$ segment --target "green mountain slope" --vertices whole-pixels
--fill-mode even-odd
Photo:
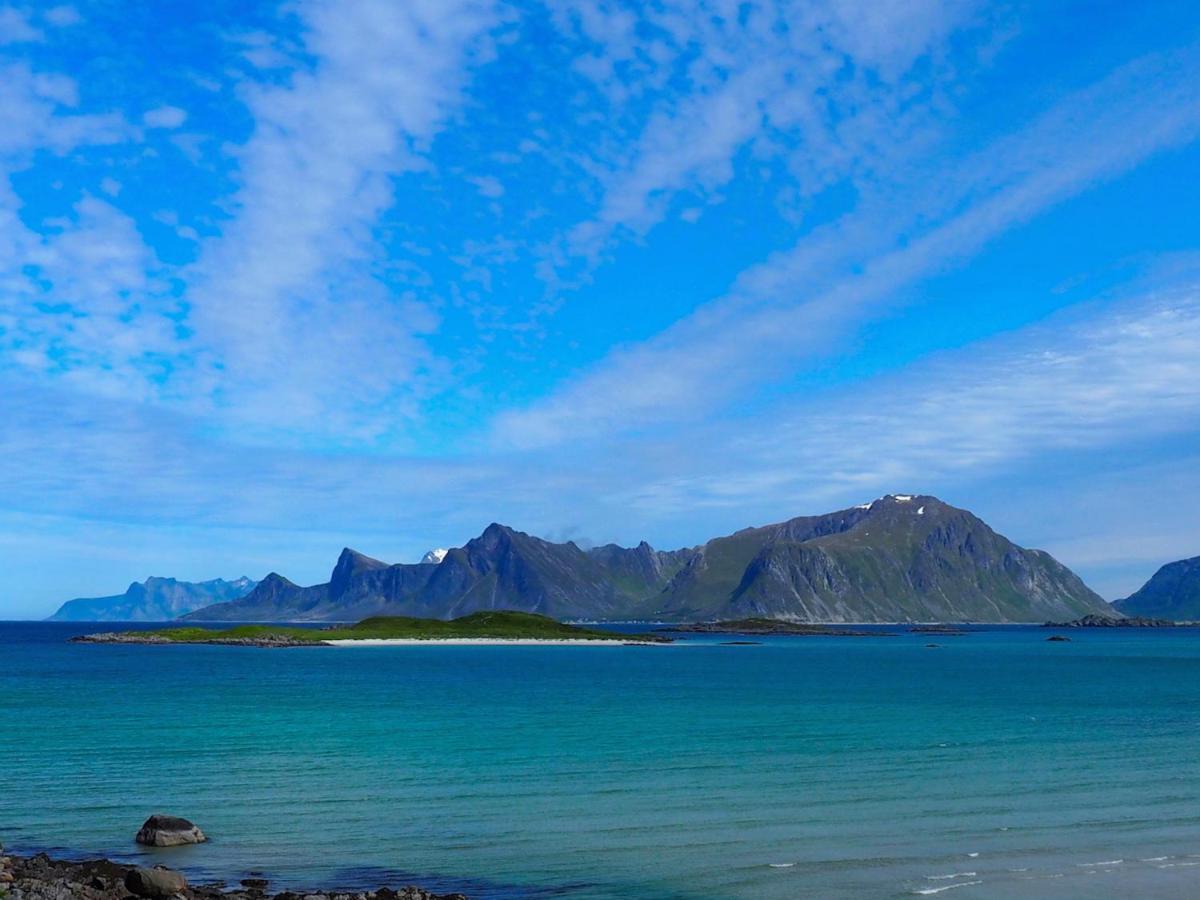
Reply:
[[[644,611],[646,615],[669,619],[770,617],[829,622],[942,621],[1031,622],[1055,615],[1079,615],[1107,610],[1107,604],[1070,571],[1044,552],[1019,548],[970,513],[928,496],[889,495],[872,503],[820,517],[806,517],[771,526],[747,530],[709,542]]]

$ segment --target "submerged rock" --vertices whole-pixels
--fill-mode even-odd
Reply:
[[[1049,642],[1069,642],[1072,640],[1070,638],[1060,635],[1052,635],[1045,639]]]
[[[137,867],[129,870],[125,875],[124,884],[127,890],[139,897],[152,898],[152,900],[166,900],[189,890],[185,877],[179,873],[164,867],[147,868]]]
[[[137,843],[150,846],[167,847],[201,843],[207,840],[203,832],[189,820],[183,818],[156,814],[147,819],[138,832],[135,839]]]

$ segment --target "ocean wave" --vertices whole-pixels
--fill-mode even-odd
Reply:
[[[931,888],[917,889],[912,892],[917,895],[933,895],[958,888],[982,884],[982,880],[977,880],[973,881],[963,882]]]

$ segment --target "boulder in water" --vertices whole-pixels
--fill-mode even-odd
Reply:
[[[147,819],[135,837],[137,843],[157,847],[168,847],[200,843],[208,840],[203,832],[189,820],[183,818],[156,814]]]

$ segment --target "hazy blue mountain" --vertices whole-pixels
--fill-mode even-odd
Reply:
[[[740,531],[694,548],[660,552],[644,542],[633,548],[606,545],[585,550],[572,543],[553,543],[495,523],[463,547],[448,550],[440,561],[390,565],[345,548],[327,583],[301,587],[274,573],[243,598],[200,609],[187,618],[214,621],[352,621],[376,614],[450,618],[481,610],[512,609],[568,619],[659,619],[675,621],[767,617],[805,621],[941,621],[1038,622],[1112,611],[1068,569],[1045,552],[1018,547],[971,514],[928,496],[891,495],[858,507]]]
[[[196,583],[182,581],[172,578],[150,577],[145,582],[133,582],[124,594],[107,597],[73,599],[63,604],[49,620],[56,621],[167,621],[214,603],[238,599],[249,593],[257,584],[246,576],[230,581],[219,579]]]
[[[1200,621],[1200,556],[1163,565],[1140,590],[1126,598],[1114,602],[1113,607],[1124,615],[1168,619],[1179,621]]]

